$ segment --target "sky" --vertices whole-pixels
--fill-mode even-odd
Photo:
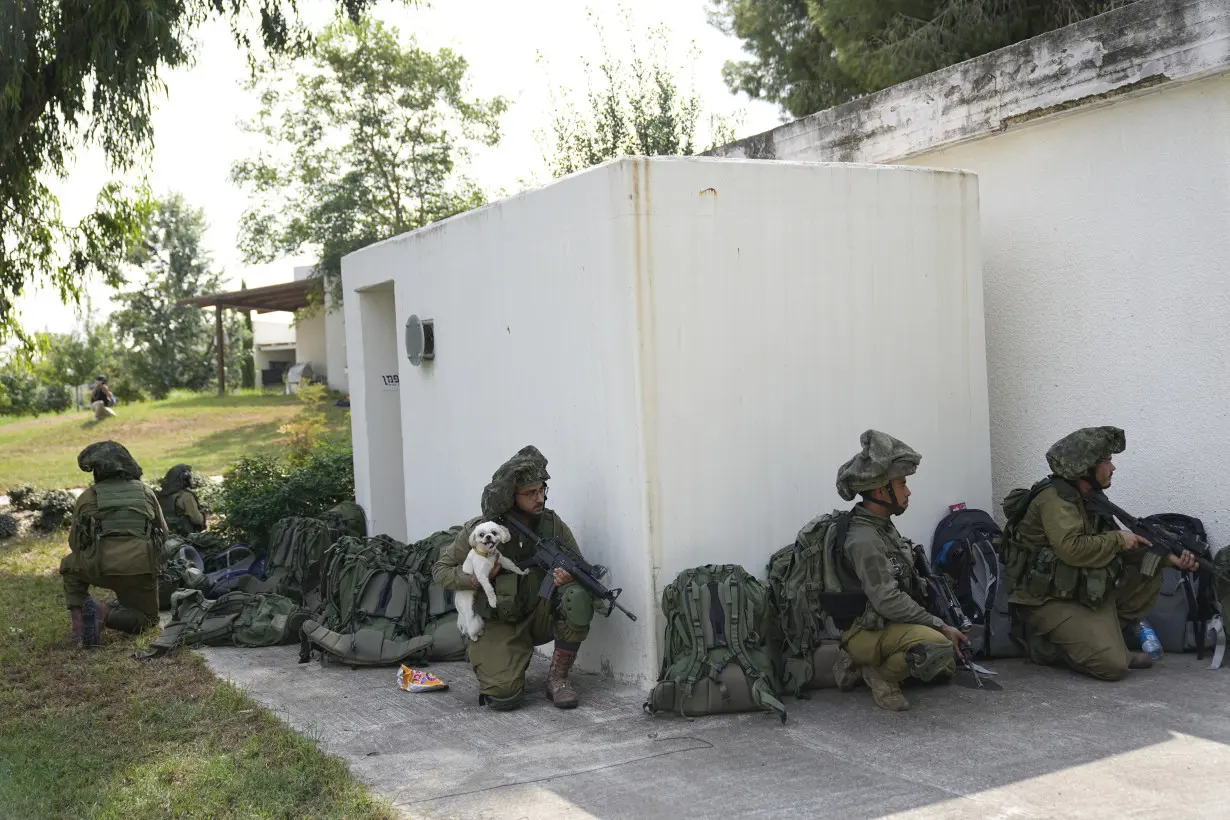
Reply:
[[[602,52],[589,11],[603,23],[611,50],[619,55],[629,40],[620,10],[630,13],[637,32],[664,23],[670,31],[671,61],[681,66],[683,85],[693,84],[707,111],[737,117],[737,136],[759,133],[781,122],[776,106],[730,94],[719,74],[725,61],[741,57],[741,42],[718,31],[706,22],[706,0],[538,0],[513,4],[499,0],[434,0],[414,9],[392,1],[378,4],[373,15],[416,39],[422,49],[452,48],[470,62],[470,91],[483,98],[501,94],[512,102],[502,121],[503,139],[498,147],[477,151],[468,171],[492,197],[521,190],[527,181],[545,182],[549,178],[536,135],[549,123],[551,85],[585,89],[582,57],[596,63]],[[261,143],[239,126],[256,113],[256,99],[241,87],[248,70],[245,55],[235,46],[227,24],[216,21],[198,31],[196,61],[191,68],[165,73],[166,93],[155,102],[153,152],[140,167],[157,196],[176,190],[190,203],[204,209],[209,226],[204,245],[229,284],[237,288],[242,277],[250,288],[292,280],[294,265],[312,263],[310,253],[266,265],[247,265],[236,247],[238,224],[247,204],[245,192],[229,181],[231,163],[256,153]],[[111,177],[99,150],[80,152],[66,179],[52,182],[68,221],[88,213],[99,188]],[[37,292],[19,302],[25,329],[67,332],[76,325],[76,313],[50,292]],[[324,0],[301,2],[304,17],[317,28],[330,22],[333,4]],[[110,290],[98,282],[88,288],[91,306],[104,316],[111,309]],[[693,42],[699,54],[693,64],[687,64],[687,51]]]

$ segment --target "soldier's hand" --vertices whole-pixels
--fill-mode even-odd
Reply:
[[[1124,552],[1134,552],[1142,546],[1147,547],[1153,546],[1149,540],[1128,530],[1119,530],[1124,542]]]
[[[1193,572],[1197,570],[1199,566],[1194,554],[1188,550],[1184,550],[1180,556],[1176,556],[1172,554],[1168,557],[1171,565],[1180,570],[1186,572]]]
[[[943,625],[940,630],[953,644],[955,651],[960,654],[963,646],[969,645],[969,639],[959,630],[954,627],[947,625]]]
[[[501,571],[501,564],[500,566],[498,555],[497,555],[495,560],[489,573],[489,580],[494,581],[496,577]]]
[[[556,586],[562,586],[572,582],[574,579],[570,574],[561,568],[555,568],[553,571],[553,576]]]

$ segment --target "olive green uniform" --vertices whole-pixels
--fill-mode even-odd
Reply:
[[[193,491],[184,489],[169,495],[159,494],[158,499],[170,533],[174,535],[184,536],[203,531],[206,523],[205,516]]]
[[[518,697],[524,692],[525,675],[535,647],[555,640],[577,645],[587,637],[594,610],[594,599],[582,586],[574,582],[555,589],[550,600],[539,599],[538,592],[546,571],[534,566],[523,576],[502,570],[493,581],[498,604],[493,611],[484,594],[475,595],[474,610],[487,623],[479,640],[468,642],[468,657],[479,683],[480,696],[502,699]],[[450,546],[443,551],[433,570],[433,580],[443,588],[458,591],[475,590],[470,576],[461,570],[470,549],[469,536],[475,526],[489,519],[481,517],[469,521]],[[565,523],[552,510],[546,509],[532,530],[541,538],[557,537],[562,548],[581,556],[575,538]],[[514,531],[511,540],[500,547],[501,554],[519,563],[533,555],[534,545]]]
[[[895,684],[915,675],[922,661],[927,660],[924,678],[953,677],[957,664],[950,640],[940,631],[943,621],[925,610],[918,602],[924,595],[924,583],[915,569],[911,544],[899,534],[890,518],[870,513],[860,505],[853,510],[844,549],[848,565],[868,599],[866,610],[842,636],[842,645],[857,665],[871,667],[886,681]]]
[[[1034,663],[1066,664],[1077,671],[1104,680],[1120,680],[1127,674],[1129,658],[1121,627],[1137,621],[1148,613],[1158,596],[1163,578],[1156,555],[1140,552],[1124,553],[1125,541],[1112,520],[1089,509],[1073,485],[1057,480],[1036,495],[1007,544],[1006,564],[1016,573],[1009,599]]]
[[[81,608],[88,599],[91,585],[111,589],[117,594],[117,604],[110,607],[105,626],[130,633],[139,632],[158,621],[157,582],[160,546],[167,536],[167,527],[155,493],[137,479],[107,478],[86,489],[77,500],[69,536],[70,553],[63,558],[60,566],[67,607]],[[119,520],[119,528],[111,534],[104,534],[103,520],[111,524]],[[120,515],[111,514],[114,509],[121,509]],[[117,503],[107,505],[107,498]],[[104,502],[100,511],[100,494]]]

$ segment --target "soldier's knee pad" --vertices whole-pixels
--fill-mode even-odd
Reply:
[[[504,697],[500,697],[488,694],[480,695],[480,705],[485,705],[489,708],[495,711],[512,711],[522,706],[525,701],[525,693],[523,687],[511,695]]]
[[[906,664],[912,676],[927,683],[942,675],[951,675],[955,668],[955,654],[951,643],[927,643],[914,644],[905,653]]]
[[[109,628],[131,634],[136,634],[141,632],[152,624],[152,621],[139,611],[119,605],[114,600],[108,603],[108,611],[104,624]]]
[[[594,615],[594,602],[592,596],[578,583],[569,583],[560,589],[559,598],[559,612],[570,628],[577,630],[585,630],[590,624]]]

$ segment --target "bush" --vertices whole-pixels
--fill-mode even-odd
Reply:
[[[17,520],[12,514],[0,514],[0,540],[10,538],[18,534],[18,524]]]
[[[37,508],[32,502],[32,498],[36,495],[36,491],[34,487],[30,485],[23,485],[10,488],[6,491],[10,505],[16,509],[23,510],[33,510]]]
[[[54,532],[67,522],[75,506],[75,499],[72,494],[65,490],[59,489],[36,492],[33,496],[38,499],[36,508],[38,512],[33,525],[38,531],[46,533]]]
[[[321,441],[326,428],[326,412],[324,403],[328,398],[328,389],[324,383],[302,384],[298,396],[302,408],[291,421],[279,427],[279,432],[287,435],[286,442],[290,451],[289,461],[294,465],[300,465],[306,462]]]
[[[244,542],[259,553],[267,549],[269,532],[277,521],[288,516],[314,516],[354,496],[354,474],[351,448],[338,445],[327,445],[315,449],[300,466],[288,465],[268,456],[255,456],[242,459],[225,471],[217,502],[217,512],[222,518],[220,530],[233,541]]]
[[[74,405],[72,393],[66,386],[49,386],[44,389],[41,409],[50,413],[62,413]]]

